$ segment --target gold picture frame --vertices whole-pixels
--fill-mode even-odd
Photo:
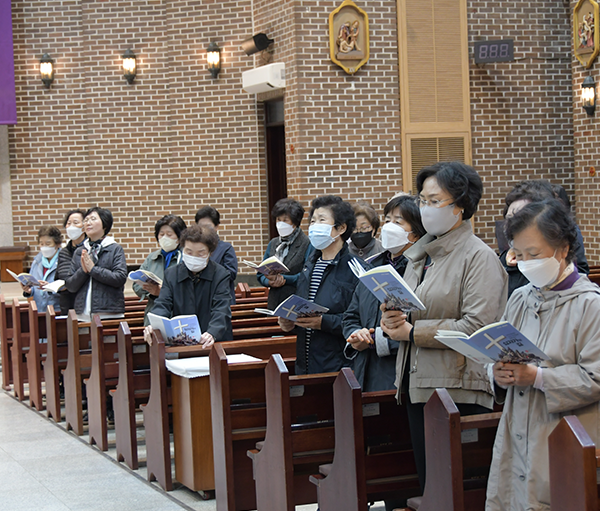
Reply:
[[[600,11],[598,2],[594,0],[579,0],[573,10],[573,30],[574,52],[576,58],[587,68],[591,67],[599,52],[600,48],[600,36],[598,28],[596,24],[600,18],[599,13]]]
[[[369,60],[369,33],[368,16],[366,12],[358,7],[352,0],[344,0],[342,4],[329,14],[330,54],[331,60],[348,74],[353,75]]]

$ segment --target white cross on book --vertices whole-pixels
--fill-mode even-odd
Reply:
[[[290,314],[294,314],[295,313],[294,310],[296,307],[296,305],[293,305],[288,309],[284,307],[283,306],[283,310],[287,312],[286,317],[286,318],[290,316]]]
[[[484,335],[490,342],[491,340],[490,344],[487,345],[485,349],[489,349],[493,346],[497,346],[498,347],[502,350],[504,351],[503,347],[502,346],[498,346],[498,344],[501,340],[505,339],[505,338],[504,334],[495,339],[491,336],[489,334],[485,333]]]
[[[389,296],[388,292],[386,291],[385,286],[386,288],[389,284],[388,282],[380,283],[374,278],[376,277],[371,277],[377,286],[373,289],[373,292],[382,291],[383,291],[386,296]]]
[[[174,327],[175,332],[178,328],[180,331],[180,335],[182,332],[184,327],[190,326],[187,324],[183,324],[182,326],[181,320],[178,320],[178,326]]]

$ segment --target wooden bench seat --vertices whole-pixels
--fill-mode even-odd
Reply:
[[[597,471],[600,466],[600,452],[576,416],[572,415],[563,417],[548,438],[551,503],[551,511],[596,511],[600,509],[599,503],[600,487],[597,481]]]
[[[317,501],[316,487],[309,482],[309,476],[317,470],[320,464],[332,463],[334,448],[333,405],[333,384],[337,373],[291,376],[282,356],[277,353],[270,358],[265,369],[267,420],[265,440],[257,443],[256,448],[247,452],[253,463],[257,508],[263,511],[293,511],[296,505],[312,503]]]
[[[436,511],[443,509],[450,511],[484,511],[487,482],[497,427],[501,416],[500,412],[462,417],[446,389],[436,389],[424,408],[425,419],[426,463],[427,469],[425,491],[422,497],[408,500],[408,509],[417,511]]]
[[[47,351],[46,358],[43,364],[46,396],[46,414],[57,423],[62,421],[62,415],[60,401],[60,381],[62,377],[62,371],[66,368],[68,353],[67,322],[67,316],[62,316],[57,318],[53,306],[49,305],[45,314],[47,342]]]
[[[318,502],[320,511],[348,510],[353,511],[367,511],[369,502],[388,499],[403,499],[420,494],[405,407],[396,405],[395,391],[363,392],[351,369],[343,367],[334,383],[334,409],[335,449],[333,463],[319,466],[319,473],[311,476],[310,481],[317,486]]]

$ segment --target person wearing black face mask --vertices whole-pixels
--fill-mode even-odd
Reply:
[[[353,204],[353,208],[356,218],[356,228],[348,242],[349,250],[351,254],[364,260],[383,251],[382,243],[375,238],[380,224],[379,218],[375,210],[367,203],[363,201]]]

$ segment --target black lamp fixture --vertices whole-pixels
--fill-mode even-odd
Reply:
[[[209,71],[211,75],[214,79],[218,78],[219,73],[221,70],[221,50],[216,42],[212,41],[207,49],[207,66]]]
[[[136,56],[131,49],[127,49],[122,56],[122,62],[123,74],[128,83],[132,84],[136,76],[137,72],[137,67]]]
[[[50,54],[45,53],[40,60],[40,73],[41,79],[44,84],[46,88],[50,88],[52,83],[54,80],[54,60],[48,55]]]
[[[582,84],[581,94],[582,104],[583,107],[586,111],[589,116],[593,116],[595,111],[596,89],[596,85],[594,80],[592,76],[587,76],[584,80]]]
[[[263,50],[267,49],[275,40],[269,38],[265,33],[258,33],[252,37],[242,42],[241,47],[248,56]]]

